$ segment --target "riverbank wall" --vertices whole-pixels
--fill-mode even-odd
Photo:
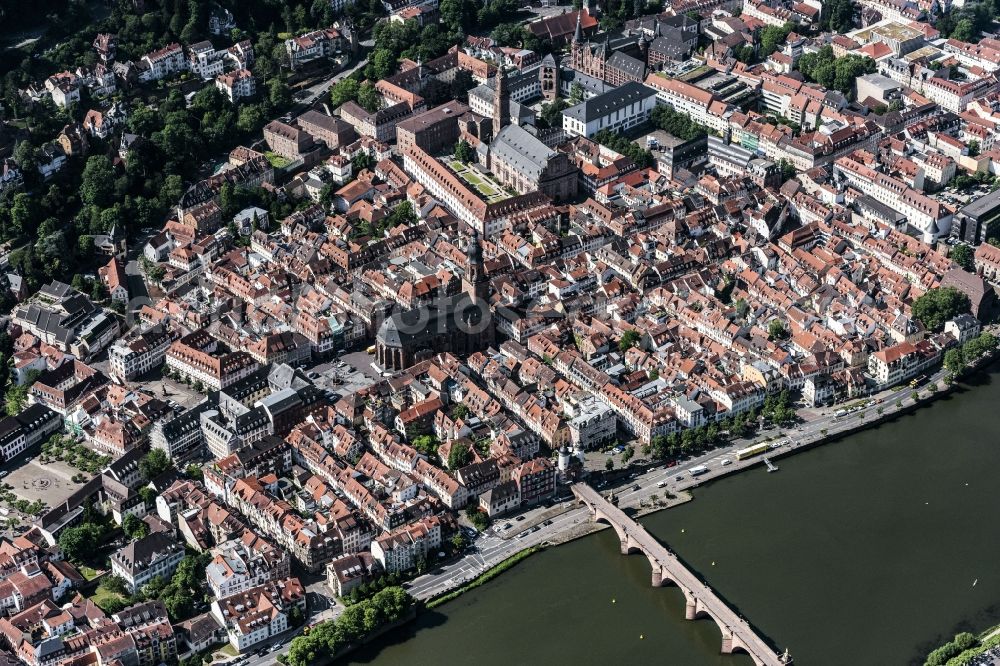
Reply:
[[[920,396],[915,402],[910,395],[898,400],[902,405],[886,402],[883,413],[870,418],[851,418],[850,414],[831,424],[831,428],[817,436],[797,439],[794,432],[785,432],[776,438],[788,438],[792,443],[769,452],[765,457],[776,460],[832,442],[867,429],[879,426],[914,412],[918,409],[959,389],[959,383],[945,383],[939,372],[931,379],[931,383],[937,383],[937,389],[929,392],[924,386]],[[749,470],[758,468],[764,464],[763,457],[741,464],[737,463],[718,469],[710,478],[696,481],[690,486],[661,504],[621,508],[638,509],[632,516],[639,518],[672,508],[693,500],[694,496],[690,491],[716,480]],[[610,527],[606,524],[588,521],[580,523],[540,544],[541,548],[561,545],[590,535]],[[458,583],[431,600],[436,606],[446,601],[436,601],[446,597],[448,602],[466,591],[487,581],[483,581],[476,585]],[[658,468],[675,467],[682,469],[675,464],[664,466],[661,462],[634,466],[628,470],[616,470],[618,480],[624,479],[634,472],[644,473]],[[997,359],[987,354],[969,367],[966,376],[988,369]],[[517,551],[509,560],[539,546],[533,546]],[[532,524],[526,524],[519,527],[526,530]],[[491,579],[503,572],[497,572]]]
[[[918,389],[920,397],[915,401],[909,396],[899,400],[903,403],[900,407],[893,403],[887,403],[882,414],[876,414],[873,418],[853,419],[848,414],[837,424],[844,424],[819,436],[796,440],[793,446],[779,448],[768,454],[769,458],[778,459],[825,444],[831,443],[850,435],[891,422],[902,416],[906,416],[935,401],[950,395],[962,387],[958,382],[947,383],[941,377],[935,390],[928,390],[927,385]],[[977,360],[976,364],[970,365],[964,376],[969,376],[986,370],[998,360],[989,354]],[[794,439],[794,432],[784,434],[790,439]],[[935,383],[933,377],[930,383]]]

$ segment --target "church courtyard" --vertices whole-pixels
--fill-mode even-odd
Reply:
[[[483,196],[487,203],[494,203],[504,200],[510,196],[499,183],[490,176],[452,157],[447,160],[447,164],[459,177]]]

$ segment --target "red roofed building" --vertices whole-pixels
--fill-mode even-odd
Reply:
[[[582,36],[588,36],[596,32],[598,25],[598,20],[590,14],[589,9],[585,8],[577,11],[568,12],[530,23],[526,26],[532,34],[541,39],[551,41],[553,48],[559,48],[568,43],[574,35],[578,25]]]
[[[99,278],[107,289],[111,300],[120,302],[127,303],[129,296],[127,285],[127,279],[124,268],[117,258],[113,257],[109,263],[99,269]]]
[[[332,26],[325,29],[309,32],[303,35],[286,40],[285,46],[289,59],[290,65],[293,70],[312,60],[333,55],[336,50],[343,47],[343,39],[341,33]]]
[[[555,491],[556,469],[551,460],[546,458],[535,458],[524,463],[513,471],[511,478],[518,486],[522,503],[529,506],[542,501],[553,495]]]

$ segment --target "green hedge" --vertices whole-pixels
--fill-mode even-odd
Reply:
[[[431,609],[455,599],[462,594],[479,586],[493,579],[533,554],[542,550],[543,546],[535,546],[517,553],[491,568],[472,581],[453,591],[435,598],[426,604],[427,609]]]
[[[993,649],[1000,646],[1000,632],[988,639],[984,639],[1000,629],[1000,624],[982,633],[978,638],[967,632],[959,633],[950,641],[930,652],[924,662],[924,666],[967,666],[972,660]]]

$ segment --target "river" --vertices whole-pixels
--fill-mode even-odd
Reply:
[[[927,651],[959,630],[978,631],[1000,622],[1000,503],[997,499],[1000,441],[1000,373],[980,373],[962,391],[890,423],[779,461],[780,471],[769,475],[760,467],[697,488],[693,502],[642,519],[648,530],[669,545],[780,649],[789,648],[797,666],[878,666],[920,664]],[[685,666],[740,666],[753,663],[746,655],[719,655],[719,631],[710,620],[684,621],[682,594],[674,587],[650,588],[650,567],[642,555],[621,556],[614,532],[608,530],[533,556],[510,571],[388,636],[381,643],[353,656],[357,664],[566,664],[655,663]]]

